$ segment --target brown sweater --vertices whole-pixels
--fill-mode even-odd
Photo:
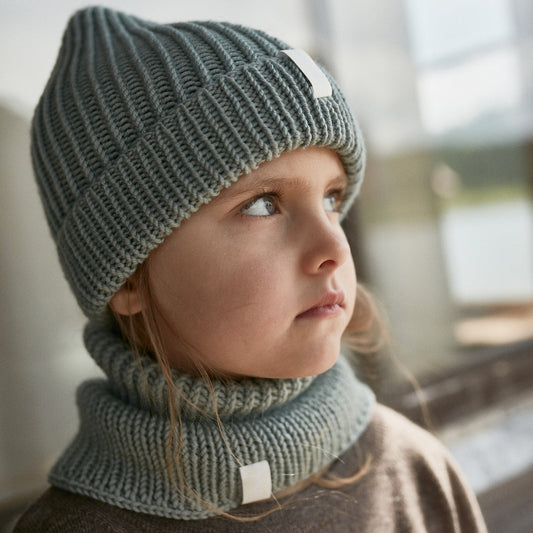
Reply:
[[[281,500],[281,508],[254,522],[240,522],[223,516],[194,521],[173,520],[129,511],[86,497],[74,494],[52,487],[25,513],[15,529],[15,533],[115,532],[119,533],[222,532],[232,533],[247,532],[333,533],[430,532],[450,533],[461,532],[467,533],[486,532],[486,528],[474,495],[466,485],[449,454],[435,438],[400,415],[383,406],[377,406],[371,423],[357,443],[338,460],[330,470],[334,475],[347,477],[356,472],[367,457],[372,457],[371,467],[367,474],[357,482],[341,489],[328,489],[310,485],[296,494]],[[242,516],[256,515],[278,507],[274,500],[242,506],[233,512]]]

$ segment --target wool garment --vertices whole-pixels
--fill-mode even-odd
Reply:
[[[312,85],[294,61],[280,52],[291,46],[259,30],[224,22],[206,21],[159,24],[101,6],[89,6],[74,13],[66,26],[56,63],[34,113],[31,132],[32,163],[43,206],[64,274],[83,312],[91,318],[103,313],[112,296],[157,246],[186,219],[241,176],[285,152],[309,146],[325,146],[337,152],[349,180],[340,210],[343,217],[359,190],[363,177],[365,161],[364,139],[344,97],[334,79],[324,71],[332,90],[331,96],[315,98]]]
[[[130,510],[174,519],[197,520],[238,507],[242,501],[242,488],[238,467],[267,460],[271,471],[272,491],[276,493],[305,479],[329,464],[355,442],[367,426],[372,416],[374,396],[369,388],[357,380],[346,361],[341,357],[332,369],[318,376],[294,379],[244,379],[230,382],[214,381],[212,394],[204,380],[173,372],[177,392],[176,407],[181,414],[182,440],[181,453],[183,472],[178,468],[169,469],[168,440],[170,429],[167,385],[159,366],[147,357],[138,362],[118,333],[100,321],[91,321],[85,329],[85,345],[108,379],[89,380],[80,386],[77,397],[81,424],[77,435],[52,469],[48,480],[56,487]],[[215,416],[217,412],[222,424],[218,425]]]
[[[487,533],[486,527],[477,502],[449,454],[433,436],[390,409],[376,404],[370,424],[354,445],[334,462],[330,474],[342,477],[350,476],[359,470],[367,459],[371,458],[370,469],[359,481],[338,489],[329,489],[311,485],[295,495],[277,501],[273,500],[238,507],[233,513],[240,516],[255,516],[271,511],[269,515],[252,522],[241,522],[221,516],[191,521],[176,520],[125,510],[112,505],[52,487],[33,505],[19,522],[14,533],[288,533]]]

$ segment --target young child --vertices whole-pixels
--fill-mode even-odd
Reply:
[[[376,402],[339,353],[342,336],[349,333],[359,342],[373,326],[373,308],[364,290],[357,286],[353,261],[340,222],[358,192],[364,168],[363,140],[337,84],[305,54],[259,31],[218,22],[157,24],[97,6],[78,11],[69,22],[55,68],[35,112],[32,128],[32,158],[41,196],[64,273],[89,321],[85,331],[86,348],[107,376],[81,384],[77,398],[80,416],[79,432],[49,474],[51,487],[21,518],[15,532],[219,532],[261,531],[320,532],[485,532],[478,505],[447,452],[432,436]]]

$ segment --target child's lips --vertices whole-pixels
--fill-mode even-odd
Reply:
[[[297,319],[306,318],[324,318],[338,315],[343,310],[345,297],[343,291],[329,291],[324,295],[314,304],[309,308],[296,316]]]

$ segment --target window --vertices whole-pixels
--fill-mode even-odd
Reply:
[[[504,356],[514,349],[508,346],[533,338],[533,193],[531,138],[533,106],[533,85],[531,77],[533,18],[524,2],[471,0],[446,2],[416,0],[373,3],[367,6],[339,0],[331,2],[334,51],[334,66],[366,134],[369,153],[367,178],[358,207],[359,247],[365,277],[386,305],[399,358],[421,379],[436,378],[479,359],[483,353],[492,354],[499,345]]]

